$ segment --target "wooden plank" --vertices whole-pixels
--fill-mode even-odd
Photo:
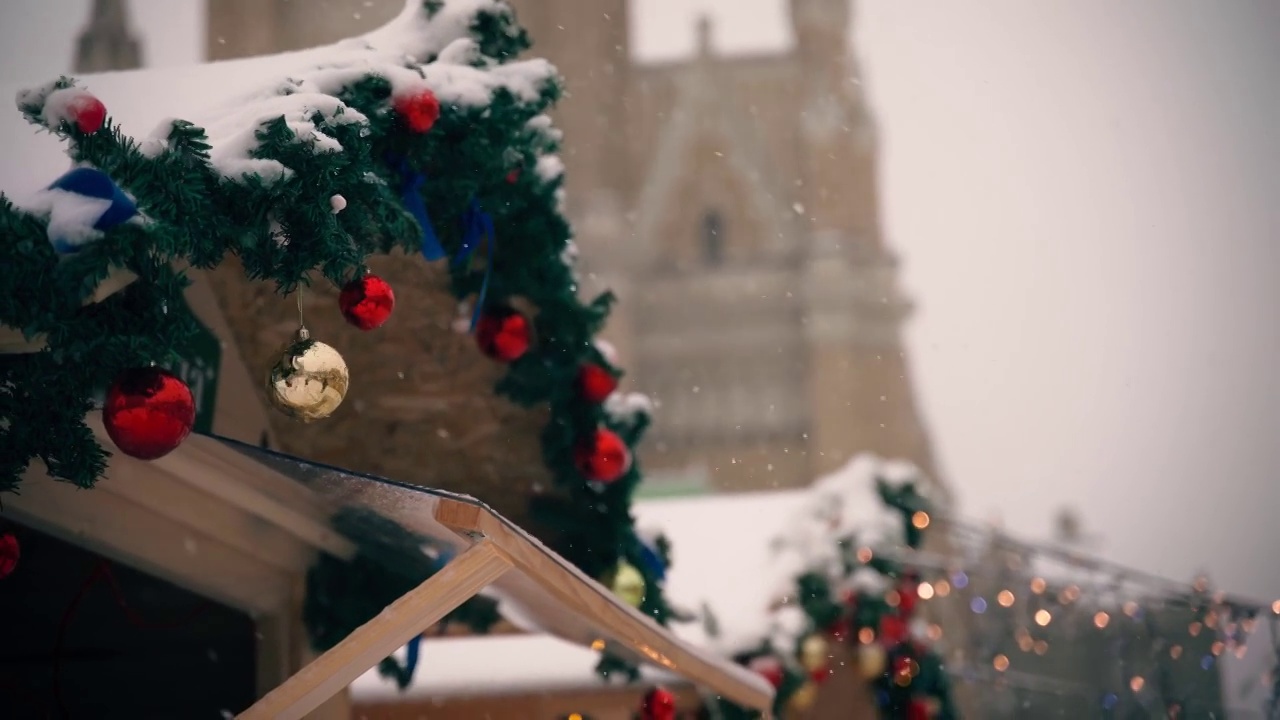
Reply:
[[[451,561],[439,572],[389,606],[385,610],[300,671],[239,716],[243,720],[299,720],[336,694],[380,661],[483,589],[512,567],[511,561],[489,540],[481,540]]]
[[[258,485],[269,470],[261,465],[254,464],[255,472],[240,473],[217,468],[217,462],[198,457],[199,447],[187,448],[183,447],[151,463],[168,471],[184,482],[287,531],[311,545],[339,558],[349,560],[355,556],[356,548],[354,544],[330,528],[325,517],[315,515],[317,511],[304,505],[287,504],[261,491]],[[201,438],[188,438],[190,442]],[[227,453],[235,452],[225,447]]]
[[[6,510],[18,521],[115,560],[120,561],[202,595],[253,614],[270,613],[289,601],[288,577],[277,568],[225,544],[222,539],[195,530],[118,495],[81,489],[49,479],[42,464],[35,462],[25,475],[21,494],[6,500]],[[111,483],[111,472],[100,482]]]
[[[768,718],[774,695],[773,689],[759,676],[733,663],[678,640],[671,633],[623,602],[524,531],[508,522],[486,507],[449,498],[439,498],[435,519],[457,533],[470,536],[483,535],[509,557],[522,579],[530,582],[559,606],[551,611],[566,617],[575,625],[586,625],[598,633],[598,638],[566,637],[570,641],[589,645],[597,639],[613,640],[633,653],[744,706],[759,710]],[[533,606],[544,605],[535,597],[517,597]],[[479,514],[466,508],[480,508]]]
[[[324,516],[324,504],[313,490],[293,479],[288,477],[232,448],[215,438],[200,436],[191,436],[183,445],[198,458],[232,474],[247,475],[254,477],[253,485],[261,492],[285,505],[296,508],[316,517]]]
[[[230,547],[260,559],[287,574],[304,574],[315,560],[317,550],[295,536],[245,510],[223,502],[209,494],[156,467],[141,471],[125,471],[113,473],[112,482],[100,484],[93,492],[118,495],[207,536],[218,538]]]

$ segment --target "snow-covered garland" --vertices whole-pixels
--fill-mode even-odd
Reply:
[[[123,135],[97,99],[68,78],[19,95],[18,106],[30,121],[66,139],[76,167],[25,208],[0,198],[0,324],[42,340],[39,351],[0,355],[0,490],[16,490],[31,460],[40,459],[54,478],[88,488],[103,474],[108,456],[84,421],[97,393],[127,372],[172,362],[189,346],[198,328],[180,300],[187,279],[174,267],[212,268],[234,253],[251,279],[273,281],[283,295],[296,291],[316,271],[341,288],[366,279],[365,257],[399,248],[452,259],[451,286],[459,300],[476,297],[479,349],[510,368],[494,390],[523,405],[550,404],[550,419],[543,435],[545,461],[570,501],[531,510],[549,525],[569,529],[573,539],[554,548],[592,577],[611,578],[625,570],[644,579],[639,608],[662,623],[671,615],[646,545],[638,538],[628,511],[640,475],[631,453],[650,420],[644,399],[615,394],[620,371],[595,339],[613,299],[607,294],[586,305],[577,298],[570,230],[563,216],[558,136],[546,113],[561,92],[556,70],[544,60],[513,61],[530,43],[502,0],[410,0],[399,18],[381,31],[325,49],[324,66],[247,97],[200,125],[170,120],[140,142]],[[103,299],[101,283],[126,273],[137,278]],[[516,298],[538,310],[531,318],[511,309]],[[484,245],[482,269],[465,261]]]
[[[921,577],[916,571],[876,555],[849,536],[840,538],[834,548],[793,548],[804,554],[816,551],[778,611],[790,616],[777,624],[756,649],[736,654],[734,659],[766,678],[776,689],[774,713],[784,719],[791,710],[802,712],[814,703],[818,688],[833,677],[831,643],[847,643],[855,653],[858,672],[870,685],[880,713],[885,720],[956,720],[959,716],[951,693],[950,680],[939,655],[931,649],[915,615]],[[876,478],[876,489],[883,503],[902,517],[902,544],[915,550],[921,546],[931,507],[913,480]],[[722,720],[743,720],[755,716],[749,711],[721,700],[718,709]],[[815,516],[814,526],[827,524]]]

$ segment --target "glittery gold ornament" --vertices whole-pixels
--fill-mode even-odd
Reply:
[[[880,677],[884,674],[887,664],[887,655],[885,649],[878,642],[859,645],[857,652],[858,669],[863,679],[872,680]]]
[[[610,587],[613,592],[626,603],[632,607],[639,608],[645,596],[645,583],[643,575],[635,567],[624,561],[620,561],[610,577]]]
[[[815,634],[807,637],[802,641],[799,656],[800,665],[807,671],[814,672],[827,667],[830,662],[830,653],[827,641],[819,635]]]
[[[298,332],[294,340],[280,351],[279,357],[269,371],[266,380],[266,394],[272,405],[286,415],[306,423],[323,419],[331,415],[342,402],[348,390],[349,380],[348,368],[343,358],[333,347],[310,338],[307,328],[303,327]]]
[[[804,712],[812,708],[816,702],[818,694],[818,687],[813,681],[807,681],[794,691],[787,702],[787,707],[789,711],[798,712]]]

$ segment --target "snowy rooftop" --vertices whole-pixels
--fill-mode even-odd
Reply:
[[[271,170],[246,164],[245,152],[259,121],[283,115],[300,137],[309,137],[323,150],[331,140],[315,129],[307,118],[315,110],[334,115],[336,99],[331,96],[344,82],[376,70],[395,86],[421,85],[431,88],[443,104],[486,105],[495,87],[502,86],[525,100],[536,96],[537,85],[554,75],[554,69],[543,60],[530,60],[479,70],[466,65],[476,51],[467,29],[476,11],[497,6],[497,0],[451,0],[428,24],[417,0],[408,0],[401,16],[385,27],[361,37],[318,48],[263,57],[188,66],[77,76],[79,84],[106,104],[109,116],[146,150],[149,141],[166,136],[172,119],[184,119],[207,129],[212,147],[211,158],[226,173]],[[60,139],[27,122],[12,101],[31,87],[0,87],[0,96],[9,104],[0,111],[0,192],[20,201],[46,186],[71,165]],[[438,53],[436,61],[421,67],[422,75],[404,65]],[[295,92],[285,98],[278,93],[287,84]],[[359,113],[346,109],[350,121],[360,121]]]

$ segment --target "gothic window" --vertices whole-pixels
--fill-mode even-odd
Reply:
[[[724,226],[723,219],[719,211],[712,209],[704,213],[702,223],[702,235],[701,242],[704,262],[709,265],[714,266],[722,264],[724,257]]]

